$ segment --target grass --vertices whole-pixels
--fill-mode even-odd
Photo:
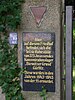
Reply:
[[[75,63],[73,64],[73,100],[75,100]],[[73,21],[73,37],[75,37],[75,21]],[[75,51],[75,49],[73,48],[73,53]],[[72,41],[75,42],[75,39]],[[75,62],[75,61],[74,62]]]
[[[75,36],[75,21],[73,21],[73,36]]]
[[[73,64],[74,62],[73,67],[73,100],[75,100],[75,57],[73,61],[74,61]],[[73,21],[73,44],[74,42],[73,52],[75,55],[75,21]],[[64,34],[66,31],[66,26],[64,24]],[[65,89],[64,92],[64,97],[66,94],[65,93]],[[64,82],[64,84],[65,84],[65,83]],[[64,98],[65,100],[65,97]]]
[[[73,72],[73,100],[75,100],[75,66],[72,67],[74,67]]]

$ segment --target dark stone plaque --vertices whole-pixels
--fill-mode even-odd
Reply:
[[[23,75],[23,90],[26,91],[40,91],[42,90],[42,86],[44,86],[48,92],[55,92],[55,33],[49,32],[45,33],[47,32],[26,32],[24,33],[23,34],[23,67],[27,69],[26,70],[24,74]]]

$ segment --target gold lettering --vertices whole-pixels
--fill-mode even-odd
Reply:
[[[51,83],[52,85],[53,81],[54,80],[40,80],[36,79],[36,83]]]
[[[24,79],[25,78],[31,78],[29,79],[33,78],[36,78],[36,76],[29,75],[25,75]]]
[[[38,39],[40,38],[35,38],[35,41],[42,41],[41,37],[40,39]]]
[[[36,77],[38,78],[36,79],[44,79],[44,75],[40,75]]]
[[[34,38],[34,41],[26,42],[24,42],[25,49],[24,52],[24,57],[25,67],[30,67],[30,65],[33,71],[27,71],[27,70],[23,73],[25,74],[24,78],[24,82],[33,83],[48,83],[53,84],[54,74],[53,72],[49,71],[42,71],[45,70],[46,67],[52,67],[53,61],[54,61],[54,57],[53,53],[52,48],[54,44],[54,42],[52,41],[43,41],[43,39],[39,38]]]
[[[33,66],[33,70],[44,70],[44,68],[40,66]]]

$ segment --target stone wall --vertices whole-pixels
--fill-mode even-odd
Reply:
[[[62,6],[63,3],[61,2],[64,0],[24,0],[26,1],[22,6],[22,19],[20,27],[18,29],[18,60],[19,66],[23,67],[22,66],[22,62],[23,64],[22,59],[22,33],[25,32],[54,32],[56,36],[55,43],[56,44],[55,47],[56,45],[55,50],[55,88],[56,86],[55,91],[56,92],[51,93],[50,91],[47,95],[47,100],[62,100],[61,93],[61,73],[62,69],[61,71],[62,67],[61,69],[62,65],[62,37],[61,39],[62,35],[62,9],[63,11]],[[42,21],[41,21],[40,25],[38,25],[36,24],[34,16],[33,16],[31,11],[30,8],[31,7],[33,6],[46,6],[47,8],[47,10],[43,17]],[[42,99],[39,94],[39,92],[24,92],[23,90],[23,93],[25,100],[42,100]],[[0,100],[5,100],[4,94],[1,94],[1,88],[0,90]]]
[[[2,95],[2,91],[0,87],[0,100],[5,100],[5,97],[3,93]]]
[[[55,48],[55,85],[56,89],[55,87],[55,92],[51,93],[51,92],[47,94],[47,100],[62,100],[61,97],[61,69],[62,65],[61,67],[62,63],[61,65],[62,61],[62,47],[61,49],[62,45],[61,47],[62,43],[62,37],[61,39],[62,35],[62,0],[24,0],[26,1],[22,6],[22,19],[21,24],[18,30],[18,61],[20,66],[22,66],[22,33],[25,32],[55,32],[56,37],[55,40],[55,45],[56,43]],[[32,7],[33,6],[46,6],[47,8],[47,10],[43,17],[42,22],[41,21],[40,25],[37,25],[30,9],[30,7]],[[25,100],[42,100],[42,99],[39,94],[39,92],[23,92],[23,93]]]

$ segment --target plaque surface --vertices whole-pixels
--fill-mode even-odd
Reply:
[[[23,75],[23,90],[26,91],[40,91],[42,90],[42,86],[44,86],[48,92],[55,92],[55,33],[49,32],[45,33],[47,32],[26,32],[24,33],[23,34],[23,67],[27,69],[26,70],[24,74]]]

